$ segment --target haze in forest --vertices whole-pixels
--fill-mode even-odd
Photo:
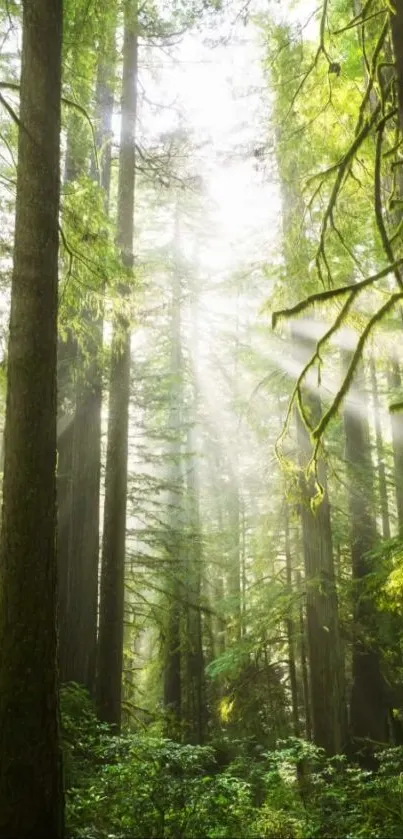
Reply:
[[[273,0],[38,0],[0,1],[0,427],[2,517],[0,528],[0,839],[145,839],[213,839],[402,837],[403,717],[403,539],[402,248],[403,14],[400,4],[380,0],[277,3]]]

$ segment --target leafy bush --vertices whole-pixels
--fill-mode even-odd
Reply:
[[[62,700],[63,727],[67,765],[67,819],[69,836],[79,838],[130,837],[134,839],[191,839],[208,836],[212,839],[226,839],[251,836],[250,829],[255,814],[251,805],[250,784],[227,771],[217,775],[214,750],[207,746],[181,745],[161,737],[145,735],[113,736],[106,726],[99,725],[87,696],[76,686],[68,686]]]
[[[400,839],[403,835],[403,748],[388,749],[378,754],[379,768],[376,772],[365,771],[342,756],[326,759],[322,750],[302,740],[292,739],[278,743],[277,749],[266,753],[253,739],[231,741],[226,737],[209,746],[182,745],[152,733],[114,737],[110,729],[98,721],[90,700],[84,691],[75,684],[64,687],[61,699],[67,788],[67,816],[69,836],[75,839],[175,839],[261,839],[328,839]]]
[[[400,839],[403,835],[403,748],[386,749],[378,754],[380,765],[378,772],[369,772],[350,762],[342,755],[326,760],[322,750],[303,741],[291,740],[272,753],[267,753],[268,769],[266,776],[267,790],[267,802],[258,819],[262,836],[277,836],[331,839],[356,839],[360,837]],[[268,825],[265,829],[265,811]]]

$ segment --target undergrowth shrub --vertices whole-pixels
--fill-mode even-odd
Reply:
[[[378,755],[379,769],[375,772],[366,771],[341,756],[326,760],[322,750],[302,740],[295,739],[279,742],[276,750],[266,752],[253,740],[227,742],[223,738],[208,746],[183,745],[163,738],[158,731],[114,736],[108,726],[99,723],[90,699],[78,685],[67,685],[62,690],[61,698],[66,786],[68,836],[74,839],[183,839],[330,839],[403,839],[403,751],[402,747],[385,750]]]
[[[80,689],[70,685],[62,700],[63,727],[68,770],[67,775],[67,825],[69,837],[95,839],[131,837],[135,839],[194,839],[201,837],[216,839],[232,839],[236,837],[250,837],[254,814],[251,799],[249,783],[233,774],[229,767],[224,773],[216,774],[216,758],[212,747],[183,745],[158,736],[133,734],[113,737],[107,726],[100,726],[85,696],[83,696],[83,714],[74,730],[74,715],[80,705]]]

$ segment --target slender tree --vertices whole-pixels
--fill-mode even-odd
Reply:
[[[124,578],[126,543],[126,523],[128,456],[128,421],[130,390],[130,324],[127,308],[128,285],[121,286],[121,309],[115,313],[112,342],[109,400],[108,435],[105,481],[105,496],[100,598],[97,680],[97,701],[101,719],[120,727],[121,714],[124,617]],[[135,171],[135,145],[137,98],[138,38],[137,0],[126,0],[124,10],[123,74],[122,83],[122,112],[118,192],[118,220],[119,240],[124,266],[130,281],[133,268],[133,234]]]
[[[63,837],[63,796],[58,724],[56,615],[56,399],[59,195],[62,16],[62,0],[23,0],[23,33],[15,238],[8,362],[8,380],[0,567],[0,836],[4,839],[42,839],[46,836]]]
[[[182,448],[181,437],[183,414],[183,363],[181,337],[182,293],[181,263],[179,249],[180,241],[179,206],[175,211],[175,224],[173,248],[174,258],[172,277],[171,322],[170,390],[168,423],[169,445],[167,516],[167,554],[169,562],[167,617],[163,658],[164,675],[163,680],[164,707],[167,714],[167,728],[173,735],[178,736],[178,727],[182,720],[182,656],[181,633],[183,589],[184,532]]]
[[[391,419],[392,440],[393,452],[394,477],[398,527],[399,533],[403,533],[403,427],[401,414],[398,412],[391,412]],[[390,391],[400,390],[401,385],[401,376],[399,364],[396,358],[392,358],[392,362],[388,372],[388,384]]]
[[[376,444],[378,483],[379,500],[382,522],[382,530],[384,538],[390,539],[390,527],[388,505],[388,499],[386,475],[384,446],[382,428],[376,364],[374,359],[371,355],[370,364],[370,372],[374,419]]]

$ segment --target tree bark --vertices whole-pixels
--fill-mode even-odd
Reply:
[[[403,425],[401,412],[391,412],[391,422],[394,472],[396,503],[398,528],[399,534],[403,533]],[[392,359],[391,369],[388,373],[388,384],[390,389],[401,389],[401,375],[399,365],[397,359]]]
[[[374,418],[376,441],[376,447],[378,471],[378,477],[379,499],[382,521],[382,531],[385,539],[390,539],[390,528],[388,506],[388,500],[385,465],[383,438],[381,421],[380,406],[377,380],[376,365],[372,356],[370,362],[371,387],[374,413]]]
[[[181,279],[179,249],[179,207],[175,212],[174,248],[175,256],[172,279],[170,385],[170,400],[168,422],[168,431],[170,439],[168,450],[170,460],[168,472],[169,489],[168,493],[167,550],[169,561],[168,589],[170,594],[167,606],[168,614],[164,651],[164,706],[166,714],[166,730],[169,736],[178,737],[182,716],[183,697],[181,627],[182,617],[181,600],[183,596],[184,525],[183,516],[183,487],[181,433],[183,402],[183,384],[181,330]]]
[[[324,749],[329,756],[342,752],[347,740],[346,723],[347,719],[344,678],[344,670],[341,652],[337,591],[335,579],[330,511],[324,461],[319,461],[317,466],[324,497],[316,510],[311,509],[315,492],[314,480],[306,477],[304,472],[311,456],[311,445],[308,433],[298,412],[297,417],[297,437],[301,468],[300,480],[301,494],[301,514],[306,592],[306,613],[310,684],[310,698],[313,738],[316,744]],[[305,389],[304,398],[307,412],[313,422],[318,421],[321,411],[319,396],[312,390]],[[298,333],[298,358],[309,358],[313,344]]]
[[[299,704],[298,701],[298,687],[295,652],[295,622],[290,607],[290,611],[286,621],[288,648],[289,674],[290,681],[291,703],[293,726],[293,732],[296,737],[300,736]],[[292,565],[289,526],[288,510],[286,506],[284,520],[285,551],[287,594],[292,595]]]
[[[105,499],[101,573],[97,681],[96,693],[98,709],[101,719],[119,728],[121,723],[122,676],[123,660],[124,614],[124,587],[128,462],[128,425],[130,390],[130,323],[128,315],[124,310],[129,288],[121,286],[122,311],[115,316],[112,340],[107,449],[105,477]],[[138,42],[137,29],[137,0],[126,0],[124,32],[122,93],[122,111],[118,197],[118,217],[119,239],[124,266],[130,275],[133,268],[133,229],[135,182],[135,146],[137,95]]]
[[[297,576],[297,587],[300,597],[299,615],[300,653],[302,684],[305,715],[305,736],[308,741],[312,741],[312,726],[311,709],[309,685],[309,680],[306,644],[306,622],[303,605],[302,596],[302,586],[301,575],[298,571]]]
[[[365,590],[366,579],[373,569],[369,554],[376,544],[377,536],[374,515],[373,468],[370,449],[368,423],[362,418],[362,408],[353,388],[349,394],[344,413],[344,423],[346,443],[346,457],[349,487],[349,499],[351,530],[352,575],[354,588],[353,624],[355,636],[353,644],[352,677],[352,686],[350,710],[350,725],[353,741],[359,746],[366,737],[377,743],[385,743],[388,739],[388,709],[385,684],[381,671],[379,654],[370,640],[376,630],[376,613],[370,596]],[[360,379],[356,379],[355,386],[361,393]]]
[[[205,738],[206,718],[206,694],[204,672],[203,629],[201,603],[203,552],[202,530],[200,516],[200,498],[199,475],[200,464],[198,418],[199,406],[198,380],[197,373],[199,337],[198,328],[198,303],[196,290],[192,289],[192,307],[191,305],[193,358],[196,369],[193,382],[193,395],[189,428],[187,438],[187,461],[188,465],[187,478],[188,531],[187,550],[186,577],[185,579],[187,608],[186,621],[187,625],[186,638],[186,684],[187,706],[186,713],[189,742],[202,744]]]
[[[92,311],[85,310],[82,316],[86,319],[88,337],[85,352],[78,350],[78,370],[76,378],[75,407],[71,461],[71,502],[70,563],[72,576],[70,598],[69,645],[71,649],[71,662],[69,678],[84,685],[93,696],[95,691],[97,639],[98,578],[100,529],[101,434],[102,376],[103,314],[101,306],[101,313],[96,317]],[[112,37],[106,38],[101,52],[97,79],[96,98],[99,115],[99,130],[97,134],[97,148],[106,147],[100,163],[100,171],[97,177],[104,192],[105,208],[109,205],[111,170],[110,136],[112,131],[114,62],[114,31]]]
[[[397,83],[399,110],[399,119],[401,131],[403,131],[403,7],[401,1],[397,0],[394,5],[394,9],[390,14],[393,50],[395,59],[395,66]]]
[[[46,836],[58,838],[63,836],[63,793],[58,721],[56,608],[56,402],[59,198],[62,7],[62,0],[24,0],[19,143],[14,259],[12,284],[5,439],[5,452],[0,568],[0,838],[41,839]]]

